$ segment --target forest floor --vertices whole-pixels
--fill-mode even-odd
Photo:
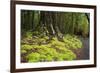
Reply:
[[[73,35],[66,34],[68,35],[64,36],[63,41],[60,41],[56,38],[58,37],[53,37],[50,41],[48,36],[42,37],[36,37],[32,38],[31,36],[23,39],[21,43],[22,44],[21,47],[21,62],[38,62],[53,61],[57,61],[72,60],[84,60],[89,59],[89,38],[85,38]]]

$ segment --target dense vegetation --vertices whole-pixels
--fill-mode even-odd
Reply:
[[[74,51],[76,51],[82,48],[83,46],[82,42],[80,41],[79,37],[89,37],[89,14],[87,13],[82,13],[66,12],[62,12],[44,11],[37,11],[25,10],[21,10],[21,61],[24,62],[37,62],[54,61],[75,60],[77,59],[77,55],[76,54]]]

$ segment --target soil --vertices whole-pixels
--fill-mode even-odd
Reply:
[[[85,60],[89,59],[89,48],[90,50],[89,45],[89,38],[80,38],[80,40],[81,40],[83,44],[83,49],[82,47],[79,51],[79,48],[76,52],[77,58],[79,60]]]

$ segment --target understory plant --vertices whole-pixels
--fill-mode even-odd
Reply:
[[[82,43],[78,38],[78,37],[74,35],[70,35],[68,34],[63,37],[63,41],[60,41],[56,38],[58,37],[54,37],[51,39],[50,40],[48,36],[40,37],[35,37],[37,36],[33,37],[29,38],[31,39],[24,38],[21,43],[21,55],[22,55],[24,56],[20,56],[27,60],[27,62],[42,62],[57,61],[64,61],[75,60],[76,58],[76,54],[71,50],[74,49],[74,50],[81,49],[82,47]]]

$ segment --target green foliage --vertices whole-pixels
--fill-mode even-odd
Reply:
[[[21,45],[21,50],[26,50],[27,51],[32,49],[33,47],[30,45],[24,44],[26,45]]]
[[[82,35],[84,36],[88,35],[89,31],[89,24],[87,19],[86,18],[85,14],[84,14],[82,15],[81,15],[80,28],[81,32],[82,30]]]
[[[69,45],[69,49],[77,49],[82,48],[82,43],[76,36],[66,35],[65,34],[64,41],[66,44],[68,48]]]
[[[76,56],[72,51],[69,50],[65,53],[59,54],[59,56],[58,60],[62,60],[60,61],[67,60],[73,60],[77,57]]]
[[[28,52],[25,50],[21,50],[21,54],[24,54]]]
[[[33,32],[31,30],[26,32],[24,31],[26,30],[22,30],[22,31],[21,35],[22,33],[21,38],[22,39],[21,43],[28,43],[28,40],[31,40],[33,35]]]
[[[48,42],[46,42],[49,38],[50,37],[40,35],[40,37],[38,32],[36,32],[28,31],[27,33],[26,31],[26,33],[22,39],[21,42],[23,44],[29,44],[33,45],[38,44],[46,44]],[[33,35],[34,35],[34,36],[33,37]],[[38,36],[37,37],[37,35],[38,35]]]
[[[58,60],[56,61],[68,60],[72,60],[76,58],[76,56],[72,51],[67,49],[63,52],[59,52],[54,48],[49,47],[45,45],[41,45],[43,46],[36,46],[33,48],[37,49],[37,52],[33,53],[27,55],[26,58],[28,61],[29,62],[37,62],[42,61],[40,62],[45,61],[53,61]],[[34,58],[33,59],[33,57],[34,57]]]
[[[38,53],[32,53],[27,56],[26,57],[29,63],[30,62],[35,62],[39,61],[40,57],[40,54]]]
[[[74,36],[70,35],[65,35],[63,39],[63,41],[59,41],[56,37],[54,37],[50,40],[49,41],[49,42],[44,44],[43,42],[45,41],[45,43],[48,39],[48,37],[46,36],[42,38],[37,37],[39,38],[35,39],[32,39],[35,41],[31,43],[35,43],[31,45],[30,46],[30,42],[27,44],[25,44],[21,45],[21,51],[22,55],[24,53],[29,53],[23,58],[27,59],[28,62],[37,62],[52,61],[61,61],[68,60],[72,60],[76,59],[76,57],[75,52],[74,54],[72,50],[69,49],[76,49],[74,50],[79,49],[82,47],[82,43],[81,42],[77,37],[73,35]],[[40,44],[36,42],[41,42],[41,44]],[[36,43],[38,44],[35,44]]]
[[[60,29],[62,33],[67,34],[68,33],[74,34],[79,32],[82,33],[83,38],[84,36],[87,36],[89,32],[89,22],[85,14],[85,13],[73,13],[73,12],[61,13],[62,15],[61,18],[64,18],[58,21],[60,23],[61,22]],[[63,20],[61,21],[61,20]],[[63,26],[62,26],[63,25]]]
[[[82,43],[75,34],[82,36],[80,37],[84,37],[88,36],[89,32],[89,23],[88,19],[86,15],[88,13],[70,12],[62,12],[40,11],[25,10],[21,10],[21,57],[29,62],[36,62],[53,61],[57,61],[72,60],[76,59],[76,55],[73,51],[73,50],[77,50],[82,48]]]
[[[57,39],[55,36],[54,39],[53,37],[51,41],[50,39],[50,44],[53,46],[65,46],[65,44]]]
[[[47,33],[52,33],[53,30],[56,31],[57,35],[58,33],[58,29],[59,29],[60,32],[64,34],[65,34],[69,33],[74,34],[79,32],[83,34],[82,35],[83,37],[88,35],[89,31],[89,23],[88,19],[89,17],[87,18],[86,14],[89,14],[87,13],[71,12],[60,12],[44,11],[39,11],[25,10],[21,10],[21,27],[22,31],[21,29],[21,34],[25,33],[29,38],[33,38],[31,37],[31,33],[28,32],[28,31],[33,30],[34,32],[32,33],[38,36],[39,35],[40,37],[41,33],[47,32],[45,33],[49,32]],[[56,29],[57,26],[59,28],[57,29]],[[52,23],[52,28],[51,26]],[[27,31],[28,33],[26,33]]]
[[[32,38],[32,32],[28,31],[27,33],[26,31],[26,37],[30,39]]]

